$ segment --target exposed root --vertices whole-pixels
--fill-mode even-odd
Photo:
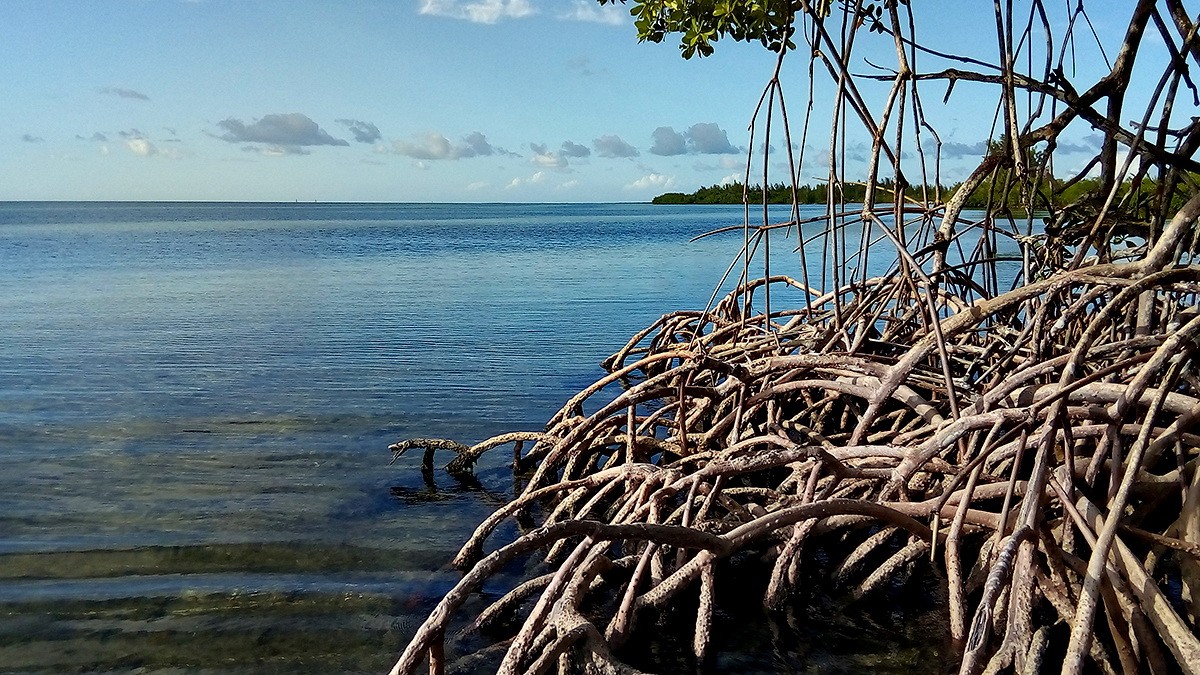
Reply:
[[[471,446],[443,439],[413,439],[390,446],[395,456],[423,447],[425,469],[440,449],[456,453],[447,469],[464,473],[489,449],[512,445],[518,493],[482,523],[452,561],[465,575],[429,615],[391,672],[439,671],[458,645],[445,637],[464,624],[494,645],[476,654],[501,672],[636,672],[626,648],[634,637],[656,635],[652,617],[667,608],[690,629],[696,664],[712,657],[716,591],[760,574],[767,609],[789,607],[809,569],[862,598],[902,585],[918,568],[931,568],[944,587],[960,673],[1037,672],[1061,655],[1063,672],[1200,672],[1200,269],[1200,194],[1195,183],[1198,123],[1170,135],[1171,98],[1187,78],[1184,55],[1199,59],[1194,27],[1178,2],[1138,2],[1113,70],[1089,88],[1073,88],[1049,57],[1040,79],[1015,72],[1013,53],[998,68],[974,59],[944,72],[915,73],[908,62],[916,39],[907,3],[839,3],[841,44],[827,3],[791,3],[812,55],[838,82],[833,108],[861,121],[873,140],[865,204],[850,207],[841,198],[846,179],[830,168],[828,213],[821,218],[821,282],[811,283],[798,204],[784,223],[744,224],[741,281],[704,311],[674,311],[640,332],[602,364],[609,373],[570,399],[541,432],[502,435]],[[916,84],[961,79],[997,86],[1006,133],[954,195],[906,180],[900,143],[910,122],[917,136],[918,172],[929,174],[920,140],[929,141]],[[1096,192],[1063,207],[1063,182],[1043,181],[1059,134],[1078,117],[1104,136]],[[864,26],[894,37],[899,63],[881,119],[872,118],[850,64],[855,31]],[[1153,18],[1173,57],[1140,125],[1129,131],[1122,105],[1135,53]],[[751,279],[750,260],[780,229],[799,233],[802,275],[771,274],[769,251],[759,279]],[[524,566],[528,578],[472,621],[459,615],[468,598],[501,570]],[[777,72],[764,94],[768,131],[751,145],[770,149],[770,105],[784,106]],[[880,166],[893,166],[893,204],[876,204]],[[1045,114],[1041,103],[1018,125],[1017,101],[1029,95],[1063,106]],[[989,192],[982,218],[964,216],[967,199],[980,190]],[[845,118],[837,119],[830,158],[845,154]],[[1001,41],[1011,50],[1016,32],[995,4]],[[867,278],[870,255],[895,260],[886,273]],[[1017,197],[1031,216],[1019,227],[1010,207]],[[1044,233],[1033,234],[1033,212],[1047,212]],[[511,542],[496,534],[511,521],[519,532]],[[1117,168],[1118,147],[1140,163]],[[1004,260],[997,243],[1003,239],[1018,250]],[[1046,20],[1036,2],[1028,26]],[[1107,99],[1107,120],[1093,105]]]
[[[1200,394],[1193,385],[1200,348],[1200,317],[1181,324],[1158,320],[1148,333],[1124,322],[1125,310],[1149,296],[1163,310],[1193,303],[1200,279],[1197,266],[1151,270],[1138,261],[1068,270],[939,319],[945,354],[1006,350],[1011,367],[997,372],[987,362],[956,358],[943,365],[922,320],[895,304],[871,306],[892,294],[899,279],[881,280],[847,300],[846,310],[880,316],[881,334],[860,340],[833,339],[819,352],[795,336],[835,330],[829,314],[815,310],[808,322],[762,335],[738,316],[689,316],[659,323],[673,338],[647,332],[638,341],[653,343],[639,360],[624,364],[629,345],[608,363],[620,373],[564,406],[544,433],[504,435],[470,447],[447,441],[415,439],[391,446],[397,454],[413,447],[450,450],[473,461],[485,450],[527,440],[535,443],[516,465],[534,467],[520,495],[482,524],[454,561],[467,574],[420,630],[393,672],[412,672],[434,654],[463,600],[500,567],[525,559],[533,570],[540,553],[553,548],[551,567],[483,613],[480,625],[500,611],[529,613],[506,653],[504,671],[543,670],[563,658],[621,671],[620,653],[644,612],[698,592],[693,649],[699,662],[709,654],[713,588],[723,582],[717,563],[741,551],[777,552],[766,605],[783,602],[808,540],[853,536],[831,576],[863,595],[902,581],[915,565],[935,564],[957,580],[976,567],[988,577],[984,587],[960,586],[956,599],[972,617],[963,647],[963,672],[1036,664],[1059,633],[1048,631],[1047,617],[1059,617],[1094,637],[1070,642],[1068,658],[1143,661],[1156,653],[1190,673],[1200,661],[1194,611],[1180,611],[1182,597],[1160,585],[1165,578],[1190,598],[1200,597],[1194,576],[1177,573],[1197,564],[1194,516],[1183,515],[1184,500],[1195,501]],[[1094,307],[1060,328],[1053,343],[1018,336],[1026,316],[1064,314],[1084,295]],[[538,518],[543,523],[485,556],[485,544],[504,520]],[[1139,622],[1152,627],[1153,646],[1129,640],[1120,628]],[[1088,604],[1112,592],[1133,602]],[[958,398],[957,415],[948,405],[951,386]]]

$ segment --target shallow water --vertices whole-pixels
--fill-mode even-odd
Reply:
[[[443,566],[472,527],[511,492],[503,456],[483,458],[479,485],[462,485],[440,473],[429,483],[412,455],[389,467],[386,444],[405,436],[443,436],[471,443],[503,430],[538,429],[566,398],[601,375],[597,363],[669,308],[701,309],[740,244],[740,233],[688,243],[693,235],[742,220],[740,207],[656,207],[645,205],[444,205],[0,203],[0,578],[0,672],[177,671],[378,671],[386,668],[429,608],[457,577]],[[778,245],[776,269],[788,263],[790,245]]]

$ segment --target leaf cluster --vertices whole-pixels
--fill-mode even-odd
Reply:
[[[631,9],[640,41],[661,43],[667,35],[677,33],[681,35],[680,49],[683,57],[689,59],[695,55],[708,56],[714,52],[713,43],[724,37],[743,42],[757,41],[772,51],[795,49],[793,19],[806,3],[795,0],[632,0]],[[816,0],[826,14],[831,0]],[[614,4],[619,0],[598,0],[601,5]]]
[[[681,34],[680,47],[683,58],[710,56],[714,51],[713,43],[724,37],[743,42],[757,41],[773,52],[796,49],[793,39],[795,33],[794,20],[797,14],[807,11],[818,17],[827,17],[831,11],[832,0],[710,0],[633,0],[631,10],[640,41],[661,43],[668,34]],[[883,0],[882,2],[856,3],[852,6],[858,25],[867,25],[871,32],[886,33],[887,29],[883,22],[884,10],[907,4],[910,0]],[[597,0],[602,5],[621,3],[626,4],[627,0]]]

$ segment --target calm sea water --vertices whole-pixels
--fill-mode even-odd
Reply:
[[[470,443],[509,429],[537,429],[569,396],[601,375],[598,362],[667,309],[702,309],[740,244],[740,233],[687,243],[697,233],[742,221],[740,207],[657,207],[646,205],[435,205],[0,203],[0,568],[0,672],[170,671],[377,671],[388,666],[430,606],[458,577],[443,566],[474,525],[512,492],[502,457],[484,458],[477,486],[436,474],[429,484],[412,455],[389,467],[386,444],[407,436],[444,436]],[[777,266],[788,264],[790,244],[779,244]]]

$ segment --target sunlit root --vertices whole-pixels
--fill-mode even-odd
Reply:
[[[774,555],[765,605],[785,603],[808,544],[850,537],[828,576],[860,597],[900,582],[917,566],[935,564],[952,583],[964,672],[1036,663],[1049,644],[1066,636],[1041,622],[1048,616],[1087,627],[1092,639],[1061,645],[1074,660],[1104,660],[1103,670],[1160,657],[1190,673],[1200,661],[1196,632],[1197,519],[1182,508],[1198,501],[1200,391],[1195,388],[1200,319],[1156,322],[1158,331],[1138,331],[1121,320],[1125,308],[1152,292],[1162,308],[1194,302],[1200,267],[1147,268],[1142,261],[1067,271],[943,317],[939,342],[900,306],[870,307],[902,280],[880,280],[846,308],[887,319],[889,339],[835,339],[819,352],[809,342],[762,338],[751,330],[725,330],[737,317],[677,315],[656,325],[675,337],[645,332],[639,341],[652,343],[636,361],[629,346],[608,362],[617,371],[568,403],[543,432],[503,435],[473,446],[421,438],[391,446],[398,455],[407,449],[448,450],[473,461],[486,449],[528,441],[534,445],[513,464],[528,475],[521,494],[483,523],[455,560],[466,576],[424,623],[393,672],[412,672],[442,649],[465,599],[500,568],[523,560],[534,576],[483,614],[477,624],[493,625],[499,613],[515,615],[521,628],[506,648],[500,672],[554,669],[561,659],[608,672],[633,672],[621,648],[642,625],[638,616],[690,596],[695,607],[694,658],[703,662],[711,648],[712,588],[737,581],[721,571],[743,550]],[[1074,314],[1053,350],[1030,334],[1012,339],[1028,313],[1068,314],[1075,300],[1105,285],[1113,291],[1092,296],[1093,310]],[[988,352],[1007,352],[1009,367],[998,371],[985,361],[952,358],[945,369],[938,355]],[[516,540],[485,552],[501,523],[515,519],[525,524]],[[804,324],[804,335],[835,330],[828,318]],[[1184,595],[1170,599],[1153,575],[1165,575]],[[1139,641],[1109,627],[1143,625]],[[961,583],[972,569],[983,570],[983,586]],[[915,346],[898,351],[899,338]]]

